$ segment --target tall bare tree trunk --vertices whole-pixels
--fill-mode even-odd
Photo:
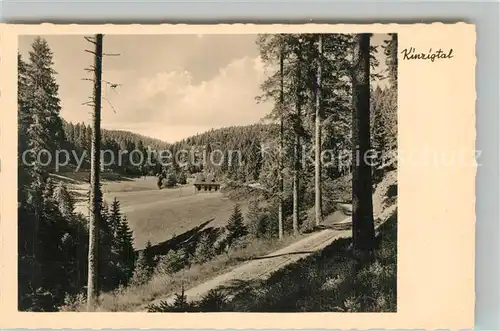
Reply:
[[[315,125],[315,222],[316,226],[320,225],[323,219],[322,210],[322,200],[321,177],[321,122],[322,118],[321,97],[321,92],[322,58],[323,52],[322,41],[322,37],[323,36],[319,35],[318,40],[318,48],[319,58],[317,72],[316,102]]]
[[[353,102],[352,125],[352,160],[353,164],[352,183],[352,202],[353,242],[356,249],[366,251],[374,248],[375,240],[372,194],[372,173],[371,164],[366,163],[366,157],[370,148],[370,38],[371,34],[357,34],[355,37],[353,60]]]
[[[283,193],[284,189],[283,180],[283,155],[284,125],[284,118],[283,120],[284,112],[284,55],[284,51],[282,47],[280,54],[280,118],[280,131],[279,142],[280,146],[279,151],[279,193],[278,222],[278,229],[279,239],[283,239]]]
[[[297,134],[295,137],[294,152],[294,163],[293,186],[293,216],[292,223],[294,236],[298,234],[299,212],[300,211],[299,204],[299,192],[300,178],[299,180],[300,158],[299,154],[300,152],[300,138]]]
[[[89,224],[89,240],[88,263],[87,305],[87,310],[92,311],[96,304],[99,292],[98,283],[98,239],[101,207],[100,186],[100,144],[101,98],[102,60],[102,50],[103,34],[97,34],[95,39],[94,85],[93,98],[94,103],[93,122],[93,131],[91,151],[91,159],[90,206],[91,210]]]
[[[299,42],[297,53],[296,80],[296,115],[294,133],[295,133],[294,152],[294,161],[293,184],[293,213],[292,220],[293,232],[296,236],[299,232],[298,228],[300,207],[299,205],[300,201],[299,195],[300,185],[300,167],[301,163],[300,156],[301,141],[300,137],[301,131],[301,87],[300,85],[302,77],[301,72],[301,46]]]

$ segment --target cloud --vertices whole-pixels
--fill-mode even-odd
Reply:
[[[170,141],[174,141],[216,127],[254,123],[268,113],[272,104],[256,104],[254,97],[260,93],[260,84],[271,71],[265,72],[255,42],[256,36],[236,34],[169,35],[109,35],[105,37],[105,49],[121,56],[105,58],[103,79],[121,85],[115,91],[108,86],[103,87],[102,127],[109,129],[123,129]],[[92,65],[93,58],[85,50],[90,46],[81,35],[51,35],[45,36],[54,54],[54,68],[58,73],[57,78],[62,109],[61,114],[67,121],[91,123],[91,108],[82,105],[92,94],[92,83],[81,79],[92,75],[82,70]],[[35,36],[23,36],[19,38],[19,51],[26,59]],[[387,35],[374,35],[372,41],[379,44]],[[383,52],[379,50],[378,58],[384,59]],[[383,60],[380,71],[384,68]]]
[[[235,125],[242,125],[254,123],[267,114],[270,109],[270,105],[256,103],[255,98],[260,92],[260,85],[265,78],[264,65],[259,57],[244,57],[232,61],[209,80],[193,83],[192,74],[186,70],[178,69],[166,72],[160,72],[148,77],[137,78],[135,84],[129,85],[110,101],[118,104],[117,108],[121,110],[112,116],[106,116],[112,127],[126,127],[151,126],[151,131],[165,131],[176,132],[177,139],[181,137],[196,133],[201,128],[221,127]],[[186,131],[184,135],[179,131]],[[165,132],[162,136],[168,136]]]

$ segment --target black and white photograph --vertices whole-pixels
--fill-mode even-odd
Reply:
[[[17,95],[18,99],[18,204],[17,211],[18,273],[18,310],[33,312],[338,312],[397,312],[398,198],[398,33],[279,33],[275,34],[111,34],[21,35],[18,39]]]

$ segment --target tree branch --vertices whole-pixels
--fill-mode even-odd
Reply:
[[[105,83],[108,85],[113,89],[117,88],[117,87],[121,86],[121,84],[113,83],[105,80],[101,81]]]
[[[114,113],[116,114],[116,110],[115,108],[107,98],[103,97],[104,101],[105,99],[109,105]]]
[[[95,45],[96,44],[95,40],[91,37],[89,37],[85,36],[84,39],[89,42]]]

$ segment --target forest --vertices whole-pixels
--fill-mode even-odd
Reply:
[[[177,182],[184,184],[185,178],[200,172],[214,172],[230,190],[249,183],[258,183],[263,187],[261,199],[253,203],[253,215],[246,226],[240,211],[236,207],[227,227],[232,239],[247,236],[268,236],[278,240],[320,226],[325,216],[335,208],[334,202],[347,196],[352,204],[352,238],[355,250],[371,252],[376,246],[372,200],[373,188],[384,173],[396,169],[397,163],[385,159],[397,150],[397,35],[392,33],[382,46],[370,45],[371,34],[274,34],[259,35],[256,42],[262,59],[271,73],[261,87],[261,94],[256,96],[256,102],[270,102],[275,106],[262,123],[215,129],[175,142],[166,142],[125,131],[100,129],[100,74],[102,70],[102,35],[86,38],[95,49],[94,79],[93,102],[93,124],[71,123],[62,119],[57,77],[49,44],[40,36],[34,41],[28,59],[18,55],[18,255],[19,284],[18,305],[22,311],[58,311],[76,297],[83,297],[92,307],[100,293],[142,284],[150,280],[158,262],[148,248],[139,252],[133,247],[133,234],[117,200],[110,205],[103,201],[99,178],[100,150],[110,150],[117,154],[122,150],[151,151],[154,164],[133,164],[111,165],[105,170],[131,176],[175,177]],[[53,153],[60,149],[87,151],[88,158],[83,167],[90,170],[88,199],[90,218],[75,211],[74,198],[64,183],[55,184],[50,175],[54,171],[54,164],[43,163],[24,152],[43,150]],[[154,152],[161,150],[193,150],[196,157],[164,165]],[[219,164],[196,162],[202,153],[222,149],[226,161]],[[377,60],[374,54],[378,51],[384,51],[387,72],[376,74]],[[374,165],[352,161],[369,151],[374,151]],[[228,163],[230,151],[241,151],[241,162]],[[205,244],[190,253],[203,263],[206,259],[198,252],[210,245]],[[338,189],[338,180],[347,178],[350,185],[342,192]],[[263,145],[270,147],[265,157],[260,153]],[[388,82],[384,85],[372,85],[373,80]],[[233,246],[230,239],[224,245]]]

